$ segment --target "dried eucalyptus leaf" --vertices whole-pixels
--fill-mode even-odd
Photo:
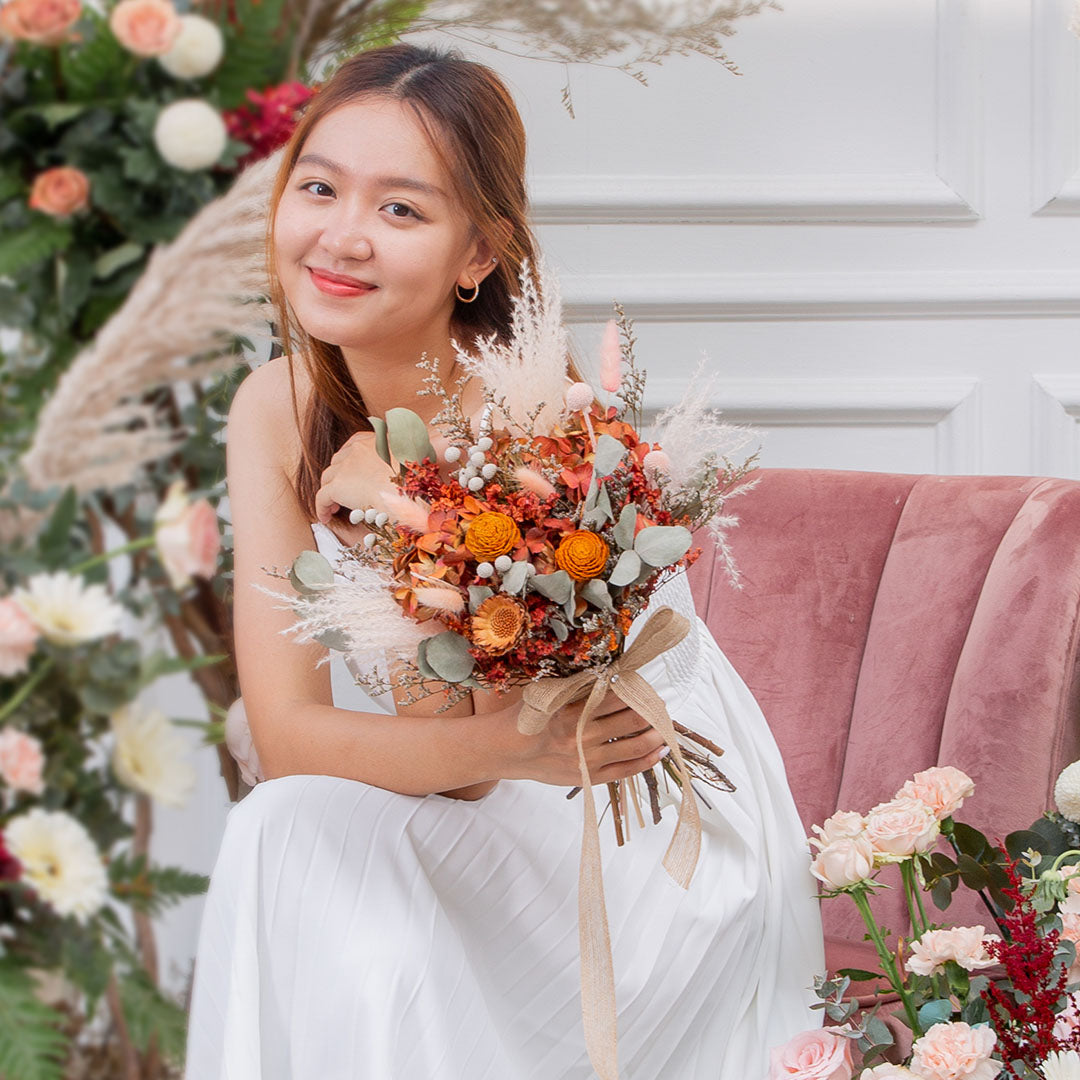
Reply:
[[[315,640],[328,649],[344,653],[349,651],[352,646],[346,634],[339,630],[335,629],[328,629],[315,634]]]
[[[619,587],[628,585],[636,579],[642,568],[642,561],[639,555],[633,550],[624,550],[620,556],[608,580],[609,585]]]
[[[603,477],[611,474],[625,455],[626,448],[622,442],[605,433],[599,436],[596,442],[595,455],[593,465],[593,475]]]
[[[475,665],[475,660],[469,652],[469,643],[462,635],[449,629],[428,639],[425,654],[426,662],[436,673],[437,677],[451,683],[459,683],[471,674]]]
[[[471,614],[475,614],[477,610],[483,602],[495,593],[489,586],[481,586],[473,585],[468,587],[469,597],[469,609]]]
[[[388,444],[387,429],[387,424],[382,418],[375,416],[369,416],[368,419],[372,426],[376,436],[375,445],[376,451],[382,460],[390,467],[392,463]]]
[[[617,523],[612,531],[614,542],[624,551],[633,548],[634,536],[636,527],[637,507],[631,503],[624,506],[620,511]]]
[[[426,426],[421,418],[413,411],[402,407],[387,409],[386,422],[389,450],[398,462],[422,462],[426,457],[436,461],[436,454],[431,444]]]
[[[663,567],[672,565],[688,551],[692,542],[692,534],[684,526],[650,526],[641,530],[635,538],[633,548],[643,561],[654,567]]]
[[[333,584],[334,573],[330,563],[321,553],[311,550],[303,550],[294,561],[289,572],[289,580],[298,593],[305,596],[310,596]]]
[[[530,588],[558,604],[564,604],[568,598],[573,598],[573,581],[564,569],[548,574],[537,574],[529,578],[529,584]]]
[[[580,523],[586,527],[601,527],[605,521],[613,520],[613,515],[609,496],[605,485],[601,483],[591,507],[587,504]]]
[[[582,589],[582,594],[588,602],[597,607],[608,610],[613,610],[614,606],[607,584],[599,578],[593,578],[586,582]]]
[[[529,563],[524,560],[513,562],[515,563],[501,576],[501,591],[513,594],[519,594],[523,589],[529,574]]]
[[[552,619],[549,624],[556,638],[561,642],[566,640],[569,635],[569,629],[565,623],[557,619]]]
[[[418,643],[417,652],[417,666],[422,676],[426,679],[438,680],[439,676],[431,667],[427,660],[426,653],[427,648],[430,638],[424,638]]]

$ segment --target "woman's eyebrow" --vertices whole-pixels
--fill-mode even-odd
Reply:
[[[372,178],[375,185],[390,187],[402,187],[435,196],[445,198],[446,194],[441,188],[418,179],[398,176],[380,176]],[[309,153],[301,156],[296,162],[296,166],[308,163],[317,165],[333,173],[348,176],[352,174],[343,166],[331,159],[315,153]]]

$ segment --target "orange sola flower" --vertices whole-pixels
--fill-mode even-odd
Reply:
[[[504,594],[497,594],[483,601],[471,619],[473,642],[490,655],[500,655],[510,650],[520,639],[527,622],[525,607],[519,601]]]
[[[597,576],[603,569],[609,557],[609,548],[606,542],[596,533],[586,529],[572,532],[563,537],[555,553],[556,565],[576,581],[583,581]]]
[[[507,515],[496,511],[485,511],[474,518],[469,525],[464,540],[466,546],[473,555],[482,560],[489,560],[510,552],[521,540],[520,532],[515,521]]]

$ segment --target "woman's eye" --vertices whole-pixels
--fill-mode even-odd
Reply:
[[[326,193],[332,194],[332,189],[325,183],[321,181],[310,181],[300,185],[300,190],[307,190],[319,187],[326,189]]]
[[[385,205],[392,208],[399,208],[405,211],[405,215],[403,215],[391,210],[392,216],[401,217],[406,216],[410,214],[419,219],[419,215],[410,207],[406,204],[396,201]]]

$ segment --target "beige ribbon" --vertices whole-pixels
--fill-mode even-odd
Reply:
[[[579,879],[579,925],[583,1019],[588,1056],[600,1080],[618,1080],[616,1007],[611,943],[604,896],[598,828],[591,780],[583,749],[583,730],[609,689],[659,731],[668,745],[682,781],[680,808],[675,830],[663,859],[663,866],[678,884],[688,889],[698,858],[701,840],[700,817],[687,766],[678,746],[675,729],[660,696],[636,670],[682,640],[691,629],[688,619],[667,607],[658,609],[642,627],[634,641],[620,657],[605,667],[586,669],[568,677],[542,679],[525,687],[517,729],[529,735],[542,731],[555,711],[589,693],[577,725],[576,738],[584,804],[584,827]]]

